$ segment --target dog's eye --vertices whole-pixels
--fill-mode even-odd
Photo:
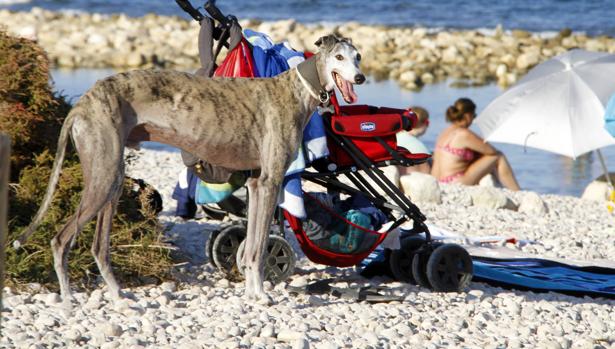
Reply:
[[[361,61],[361,57],[362,58],[360,54],[357,54],[356,59],[357,61]]]
[[[345,58],[340,54],[339,54],[335,56],[337,60],[341,61]]]

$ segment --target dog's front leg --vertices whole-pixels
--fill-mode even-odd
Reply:
[[[246,296],[262,304],[271,304],[272,300],[270,296],[266,294],[263,288],[264,270],[264,256],[268,242],[269,231],[272,218],[276,203],[279,190],[283,177],[283,173],[273,177],[265,172],[262,172],[260,177],[256,180],[248,184],[248,189],[250,190],[248,231],[245,250],[243,257],[243,263],[245,266],[246,288]]]
[[[254,291],[252,273],[249,271],[248,254],[254,254],[255,246],[255,239],[256,235],[255,230],[258,213],[258,178],[249,178],[246,183],[248,191],[248,223],[245,249],[242,258],[242,264],[246,267],[244,272],[245,278],[245,296],[249,299],[255,299],[256,296]]]

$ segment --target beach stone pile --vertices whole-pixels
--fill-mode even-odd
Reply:
[[[504,191],[497,189],[493,180],[490,176],[486,176],[486,180],[482,180],[478,186],[468,187],[463,187],[464,190],[457,192],[453,201],[456,201],[458,205],[475,207],[493,210],[498,209],[504,209],[521,212],[533,215],[544,215],[548,212],[548,208],[541,196],[534,192],[524,192],[520,194],[511,195]],[[435,177],[428,174],[417,172],[411,172],[410,174],[404,175],[399,178],[400,188],[410,199],[416,203],[433,203],[438,204],[442,203],[443,190],[441,186],[448,187],[448,185],[439,183]]]
[[[482,85],[493,82],[506,86],[513,84],[532,67],[545,60],[573,48],[615,53],[615,39],[605,36],[592,37],[566,29],[551,35],[530,33],[522,30],[505,31],[501,26],[488,31],[472,30],[455,31],[435,30],[419,27],[388,27],[350,22],[338,25],[305,24],[290,20],[270,21],[240,20],[241,26],[269,34],[275,42],[286,40],[296,49],[315,51],[314,42],[321,36],[332,32],[351,38],[363,56],[362,68],[377,79],[394,79],[405,89],[418,89],[423,85],[452,78],[452,85],[458,87]],[[179,17],[150,14],[137,18],[121,15],[107,15],[83,13],[63,13],[34,8],[28,12],[0,11],[0,22],[15,34],[37,39],[58,67],[112,67],[120,69],[158,66],[192,70],[198,67],[197,37],[199,26],[195,21],[189,21]]]

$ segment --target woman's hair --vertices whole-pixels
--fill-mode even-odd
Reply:
[[[459,98],[454,104],[447,109],[446,114],[446,120],[452,123],[460,121],[465,113],[475,113],[476,106],[472,100],[468,98]]]
[[[418,106],[411,106],[410,108],[417,116],[419,124],[421,124],[421,125],[425,123],[425,121],[429,119],[429,113],[425,108]]]

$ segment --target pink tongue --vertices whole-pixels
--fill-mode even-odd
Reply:
[[[351,104],[355,103],[358,99],[358,95],[354,92],[353,85],[346,81],[346,80],[342,79],[342,85],[343,89],[342,94],[350,100],[345,100],[350,104]]]

